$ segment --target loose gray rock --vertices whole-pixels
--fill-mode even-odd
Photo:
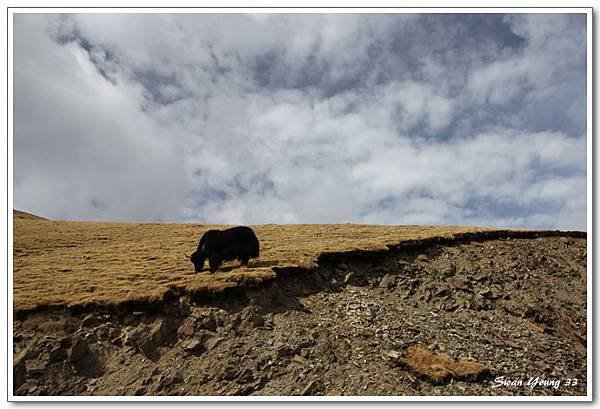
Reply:
[[[28,351],[24,350],[14,358],[13,365],[13,393],[16,393],[16,391],[20,386],[24,384],[27,370],[26,369],[26,363],[25,358]]]
[[[64,361],[67,357],[67,353],[66,349],[60,344],[55,346],[50,350],[49,355],[49,363],[54,363]]]
[[[202,318],[201,319],[198,325],[199,329],[205,329],[213,331],[217,328],[217,324],[215,318],[211,315],[209,315]]]
[[[190,336],[194,334],[194,328],[188,325],[182,325],[178,330],[178,335],[183,336]]]
[[[119,339],[121,335],[121,331],[117,328],[110,328],[108,332],[108,338],[111,342],[115,342],[115,340]]]
[[[101,376],[104,372],[104,368],[102,363],[96,355],[91,349],[87,341],[79,337],[76,337],[73,342],[72,346],[67,353],[68,357],[68,361],[72,363],[76,373],[80,376],[85,377],[93,378]]]
[[[87,340],[79,336],[75,336],[72,341],[72,345],[67,352],[67,358],[68,362],[74,362],[82,359],[90,353],[89,345]]]
[[[388,288],[388,289],[394,286],[396,281],[397,277],[390,274],[386,274],[381,280],[379,284],[380,289],[381,288]]]
[[[27,360],[26,362],[26,366],[27,374],[33,376],[35,376],[41,374],[46,370],[47,365],[48,361],[41,359],[37,358],[39,359]]]
[[[354,272],[349,272],[351,273],[348,273],[345,277],[343,281],[344,284],[347,284],[354,276],[355,275]]]
[[[253,372],[249,368],[245,368],[247,369],[242,370],[240,374],[238,376],[236,380],[237,383],[242,384],[253,382],[254,380]]]
[[[422,263],[426,263],[430,260],[429,259],[426,254],[420,254],[416,257],[416,261]]]
[[[83,328],[91,328],[96,326],[99,325],[100,321],[98,319],[95,315],[96,314],[87,314],[89,315],[85,316],[81,322],[80,327]]]
[[[204,349],[204,344],[202,339],[198,337],[194,337],[194,338],[188,340],[183,342],[182,344],[182,350],[188,353],[199,353],[203,351]]]
[[[184,296],[179,299],[179,315],[183,317],[188,317],[191,313],[191,301],[188,297]]]
[[[206,346],[207,350],[212,350],[217,347],[216,346],[223,341],[223,338],[217,337],[212,337],[214,338],[210,338],[206,343]]]
[[[229,381],[230,381],[234,380],[237,374],[237,370],[235,367],[229,366],[222,371],[219,378]]]

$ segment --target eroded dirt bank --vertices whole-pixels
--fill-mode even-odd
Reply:
[[[316,271],[290,269],[279,272],[277,280],[258,288],[230,292],[219,298],[210,299],[174,294],[173,299],[152,307],[80,312],[65,310],[40,311],[19,316],[14,323],[14,374],[16,394],[25,395],[497,395],[586,395],[586,239],[575,237],[541,237],[530,239],[505,239],[435,244],[393,250],[389,252],[322,256]],[[478,362],[486,368],[475,375],[448,374],[433,379],[409,364],[411,346],[456,359]],[[560,380],[562,384],[532,387],[526,383],[531,378],[542,380]],[[524,385],[497,386],[499,377]]]

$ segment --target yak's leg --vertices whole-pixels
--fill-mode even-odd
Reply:
[[[240,252],[242,253],[237,253],[239,254],[238,259],[240,262],[241,263],[240,266],[248,266],[248,264],[250,257],[248,253],[246,252]]]
[[[209,260],[210,269],[211,273],[215,273],[218,269],[220,267],[221,261],[220,259],[215,257],[210,257]]]
[[[199,259],[197,265],[195,265],[196,272],[201,272],[204,268],[205,259],[203,257]]]

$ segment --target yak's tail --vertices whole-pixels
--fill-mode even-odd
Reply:
[[[259,256],[259,244],[258,240],[256,240],[254,248],[252,250],[251,258],[258,258]]]

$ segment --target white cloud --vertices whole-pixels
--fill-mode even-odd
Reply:
[[[581,133],[585,88],[580,81],[581,27],[565,16],[536,25],[536,16],[508,17],[501,33],[483,32],[475,42],[468,23],[409,15],[89,15],[62,17],[18,16],[15,24],[15,205],[50,217],[132,219],[189,219],[212,223],[252,223],[351,222],[409,224],[466,224],[585,228],[585,138]],[[506,45],[502,39],[510,33],[516,45]]]
[[[184,196],[184,174],[180,164],[181,158],[178,146],[169,142],[177,135],[170,135],[142,112],[139,105],[139,93],[125,84],[116,87],[97,73],[84,50],[72,44],[61,47],[49,39],[44,32],[43,16],[16,16],[15,23],[15,61],[14,83],[15,91],[14,188],[15,206],[53,217],[109,219],[149,219],[171,217],[177,214]]]

